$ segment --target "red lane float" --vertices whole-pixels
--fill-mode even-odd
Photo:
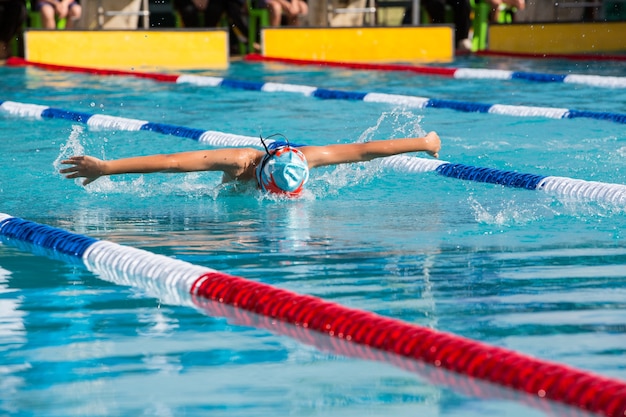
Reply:
[[[258,54],[249,54],[245,56],[245,61],[256,62],[276,62],[293,65],[312,65],[355,69],[368,70],[393,71],[404,71],[423,74],[453,77],[457,69],[455,68],[437,67],[394,64],[379,64],[357,63],[341,62],[319,61],[303,60],[283,58],[268,57]]]
[[[34,62],[16,57],[7,58],[6,64],[10,66],[30,66],[47,70],[72,72],[98,75],[129,76],[152,79],[163,82],[170,82],[175,83],[180,76],[179,74],[164,74],[135,71],[104,69],[90,68],[58,65]]]
[[[626,383],[562,365],[534,358],[509,350],[377,315],[373,313],[352,309],[311,296],[301,295],[271,286],[218,272],[210,272],[201,276],[191,287],[191,294],[194,299],[202,297],[336,338],[426,363],[464,375],[476,378],[533,395],[611,417],[626,416]]]

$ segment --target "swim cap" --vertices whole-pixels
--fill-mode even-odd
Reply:
[[[297,149],[289,146],[283,146],[268,154],[264,157],[257,169],[257,180],[261,189],[266,191],[294,196],[300,194],[309,176],[308,164],[303,153]]]

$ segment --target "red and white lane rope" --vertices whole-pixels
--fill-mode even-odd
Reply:
[[[196,305],[207,299],[294,326],[306,332],[312,332],[343,342],[365,347],[391,355],[417,361],[473,378],[532,395],[536,399],[549,400],[609,417],[626,416],[626,382],[535,358],[502,348],[361,310],[350,308],[315,297],[300,294],[149,252],[73,233],[0,213],[0,239],[21,241],[81,259],[89,270],[115,283],[140,287],[152,293],[168,293],[168,302],[189,305],[189,299]]]

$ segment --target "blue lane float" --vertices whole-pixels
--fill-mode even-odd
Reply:
[[[478,167],[432,159],[422,158],[405,155],[397,155],[377,160],[382,167],[409,173],[435,172],[443,176],[477,182],[496,184],[514,188],[543,191],[561,198],[607,203],[620,207],[626,207],[626,185],[582,180],[564,177],[529,174],[483,167]],[[14,116],[35,119],[60,119],[83,123],[94,129],[137,131],[142,130],[194,140],[216,147],[260,146],[258,137],[246,136],[214,131],[207,131],[174,125],[150,122],[142,120],[102,115],[98,115],[53,108],[47,106],[9,101],[1,101],[0,111]]]
[[[96,114],[92,114],[50,107],[36,104],[22,103],[10,101],[0,101],[0,111],[19,117],[37,119],[54,119],[67,120],[85,124],[95,130],[148,131],[190,139],[213,146],[258,146],[259,138],[198,129],[162,123],[156,123],[143,120]]]
[[[269,92],[276,92],[297,93],[322,99],[330,99],[360,101],[375,103],[385,103],[410,107],[446,109],[464,112],[472,112],[513,116],[520,117],[543,117],[557,119],[585,118],[609,121],[617,123],[626,124],[626,114],[609,112],[583,111],[574,109],[530,106],[522,106],[498,104],[490,104],[452,100],[436,99],[414,96],[369,92],[357,92],[329,89],[324,89],[311,86],[265,82],[239,81],[222,78],[192,75],[182,75],[176,78],[176,83],[210,87],[221,87]]]
[[[511,171],[506,171],[489,168],[481,168],[460,164],[445,163],[436,168],[436,172],[444,176],[460,179],[489,183],[498,184],[516,188],[523,188],[531,190],[537,189],[539,185],[547,176],[520,173]]]
[[[473,112],[521,117],[541,117],[557,119],[585,118],[608,121],[622,124],[626,123],[626,114],[561,108],[478,103],[452,100],[436,99],[414,96],[369,92],[355,92],[320,88],[312,86],[290,84],[236,80],[219,77],[149,73],[134,71],[122,71],[51,65],[19,60],[10,60],[10,65],[30,65],[49,70],[78,72],[101,76],[128,76],[149,79],[159,82],[166,82],[184,84],[191,84],[202,87],[220,87],[243,90],[270,92],[297,93],[322,99],[348,100],[399,105],[409,107],[446,109],[464,112]],[[532,78],[524,73],[504,72],[488,73],[483,69],[452,70],[455,78],[496,78],[507,79],[515,76],[519,77]],[[595,76],[573,75],[565,78],[563,82],[574,82],[578,80],[594,80],[601,83],[598,79],[603,77]],[[542,75],[533,78],[546,80],[551,77]]]
[[[510,80],[521,80],[531,82],[576,84],[594,87],[615,88],[626,88],[626,77],[577,74],[557,74],[533,72],[513,71],[490,69],[482,69],[460,68],[454,72],[454,78],[461,79],[487,79]]]
[[[320,66],[352,69],[357,70],[366,70],[408,72],[420,75],[449,77],[457,79],[480,79],[503,80],[520,80],[529,82],[552,83],[581,84],[593,87],[616,88],[626,88],[626,77],[597,75],[591,74],[559,74],[480,68],[462,68],[392,64],[361,63],[349,62],[334,62],[318,60],[301,60],[286,58],[264,56],[257,54],[249,54],[244,58],[250,62],[277,62],[290,65],[301,65],[320,67]]]

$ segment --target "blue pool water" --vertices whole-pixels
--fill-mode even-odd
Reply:
[[[433,173],[412,174],[382,170],[375,162],[313,171],[306,197],[290,201],[267,199],[254,190],[237,191],[221,185],[217,173],[131,175],[99,180],[86,189],[56,173],[59,158],[82,151],[105,158],[198,149],[203,146],[191,140],[153,133],[95,130],[70,121],[24,119],[0,113],[2,144],[0,156],[0,212],[168,256],[345,305],[445,331],[626,381],[626,256],[624,207],[557,197],[540,192],[446,178]],[[238,318],[217,316],[185,306],[171,305],[136,288],[114,285],[79,265],[42,250],[4,241],[0,246],[0,414],[15,416],[129,415],[164,416],[407,416],[562,415],[573,412],[539,405],[527,397],[462,379],[454,383],[391,361],[370,361],[311,345]],[[297,95],[168,84],[128,77],[103,77],[0,66],[0,99],[252,136],[281,132],[297,143],[326,144],[410,136],[436,130],[444,140],[440,159],[469,165],[611,183],[626,184],[626,136],[623,124],[587,119],[559,120],[409,108],[357,101],[323,100]],[[363,92],[381,92],[464,101],[626,113],[626,90],[575,85],[483,80],[458,80],[407,74],[235,62],[227,72],[198,72],[242,80],[279,82]],[[464,58],[453,66],[549,72],[626,76],[623,64]]]

